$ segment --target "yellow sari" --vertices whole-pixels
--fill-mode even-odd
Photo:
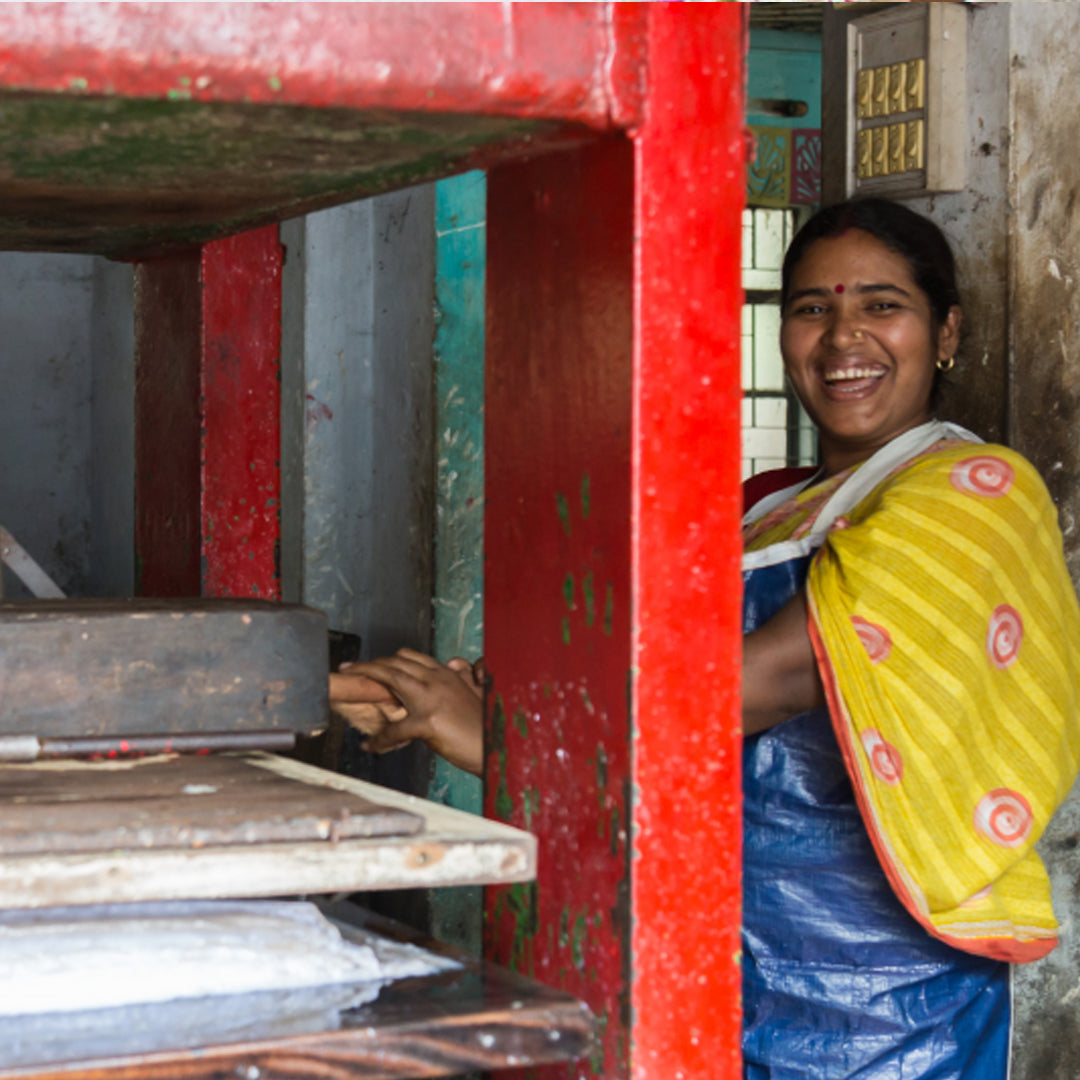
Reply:
[[[832,526],[811,565],[807,585],[812,640],[833,723],[870,837],[892,887],[907,909],[930,933],[965,951],[1013,962],[1038,959],[1058,943],[1048,876],[1034,845],[1073,784],[1080,762],[1080,610],[1063,558],[1056,511],[1038,474],[1024,458],[1002,446],[949,439],[901,465]],[[805,536],[845,475],[811,487],[768,514],[745,534],[747,552]]]

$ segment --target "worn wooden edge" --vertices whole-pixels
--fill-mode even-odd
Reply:
[[[38,1066],[0,1067],[0,1079],[33,1077],[37,1080],[218,1080],[226,1077],[248,1080],[400,1080],[569,1062],[585,1057],[594,1049],[597,1025],[590,1008],[565,992],[549,988],[346,903],[320,904],[348,938],[350,926],[362,927],[456,959],[462,971],[390,983],[372,1005],[341,1014],[340,1028],[314,1033]]]
[[[423,819],[422,831],[408,836],[344,840],[157,850],[119,849],[100,853],[17,855],[0,858],[0,907],[37,908],[68,904],[115,903],[168,899],[201,899],[303,895],[530,881],[536,877],[537,842],[530,833],[487,819],[269,753],[255,752],[235,755],[287,777],[360,795],[375,803],[416,814]]]

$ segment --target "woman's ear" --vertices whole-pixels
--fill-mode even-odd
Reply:
[[[954,304],[949,310],[947,317],[939,330],[938,341],[938,360],[946,360],[955,356],[959,343],[960,330],[962,319],[962,309]]]

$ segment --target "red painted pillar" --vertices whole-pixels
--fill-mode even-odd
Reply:
[[[629,141],[610,137],[578,150],[494,169],[489,173],[486,428],[485,649],[493,684],[489,705],[486,813],[531,829],[541,839],[538,883],[488,891],[488,955],[585,998],[599,1018],[602,1044],[591,1061],[549,1070],[552,1076],[705,1080],[739,1077],[740,794],[739,347],[744,11],[741,5],[653,5],[649,9],[643,122]]]
[[[654,1080],[740,1077],[741,745],[740,403],[741,217],[744,200],[744,72],[746,4],[651,4],[644,124],[635,136],[638,256],[635,318],[634,527],[635,673],[633,932],[634,1076]]]
[[[538,883],[488,891],[488,954],[552,985],[561,986],[590,1003],[603,1029],[602,1044],[583,1076],[626,1077],[629,1062],[630,870],[629,850],[631,603],[631,397],[633,246],[633,146],[615,136],[582,149],[492,170],[488,179],[485,585],[485,655],[493,680],[485,812],[536,832],[541,840]]]
[[[137,592],[145,596],[242,596],[279,599],[281,254],[276,225],[207,244],[199,251],[140,263],[135,276],[136,360],[135,419],[136,488],[135,492]]]

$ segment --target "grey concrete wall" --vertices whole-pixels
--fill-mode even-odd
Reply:
[[[363,657],[386,655],[405,645],[431,652],[435,467],[433,455],[434,184],[335,208],[282,224],[281,235],[287,251],[283,277],[282,423],[282,568],[284,597],[326,610],[331,628],[361,635]],[[347,773],[423,797],[430,785],[431,755],[421,743],[379,758],[363,753],[356,733],[348,729],[333,765]],[[371,895],[370,905],[425,931],[431,923],[427,893],[417,891]]]
[[[1012,117],[1009,220],[1011,336],[1009,397],[1010,441],[1040,469],[1059,508],[1068,561],[1074,582],[1080,583],[1080,229],[1080,94],[1075,76],[1080,67],[1075,45],[1080,39],[1080,7],[1072,3],[1032,4],[1007,4],[1010,16],[1010,60],[1000,75],[1009,82]],[[1017,995],[1014,1080],[1075,1080],[1080,1071],[1080,794],[1076,788],[1039,844],[1053,879],[1055,909],[1062,924],[1061,945],[1046,960],[1015,969]]]
[[[90,545],[88,575],[89,593],[96,596],[131,596],[134,590],[134,515],[133,494],[134,472],[134,353],[133,266],[97,258],[93,260],[90,335],[92,371],[92,396],[90,422]]]
[[[2,253],[0,259],[0,520],[65,592],[84,595],[90,585],[90,477],[92,358],[90,337],[94,259],[88,256]],[[5,591],[12,597],[29,595],[5,572]]]
[[[332,627],[361,635],[366,656],[383,655],[405,645],[430,650],[434,497],[432,371],[434,260],[434,188],[426,186],[354,203],[284,223],[280,230],[286,249],[283,289],[283,492],[282,571],[285,596],[326,610]]]

